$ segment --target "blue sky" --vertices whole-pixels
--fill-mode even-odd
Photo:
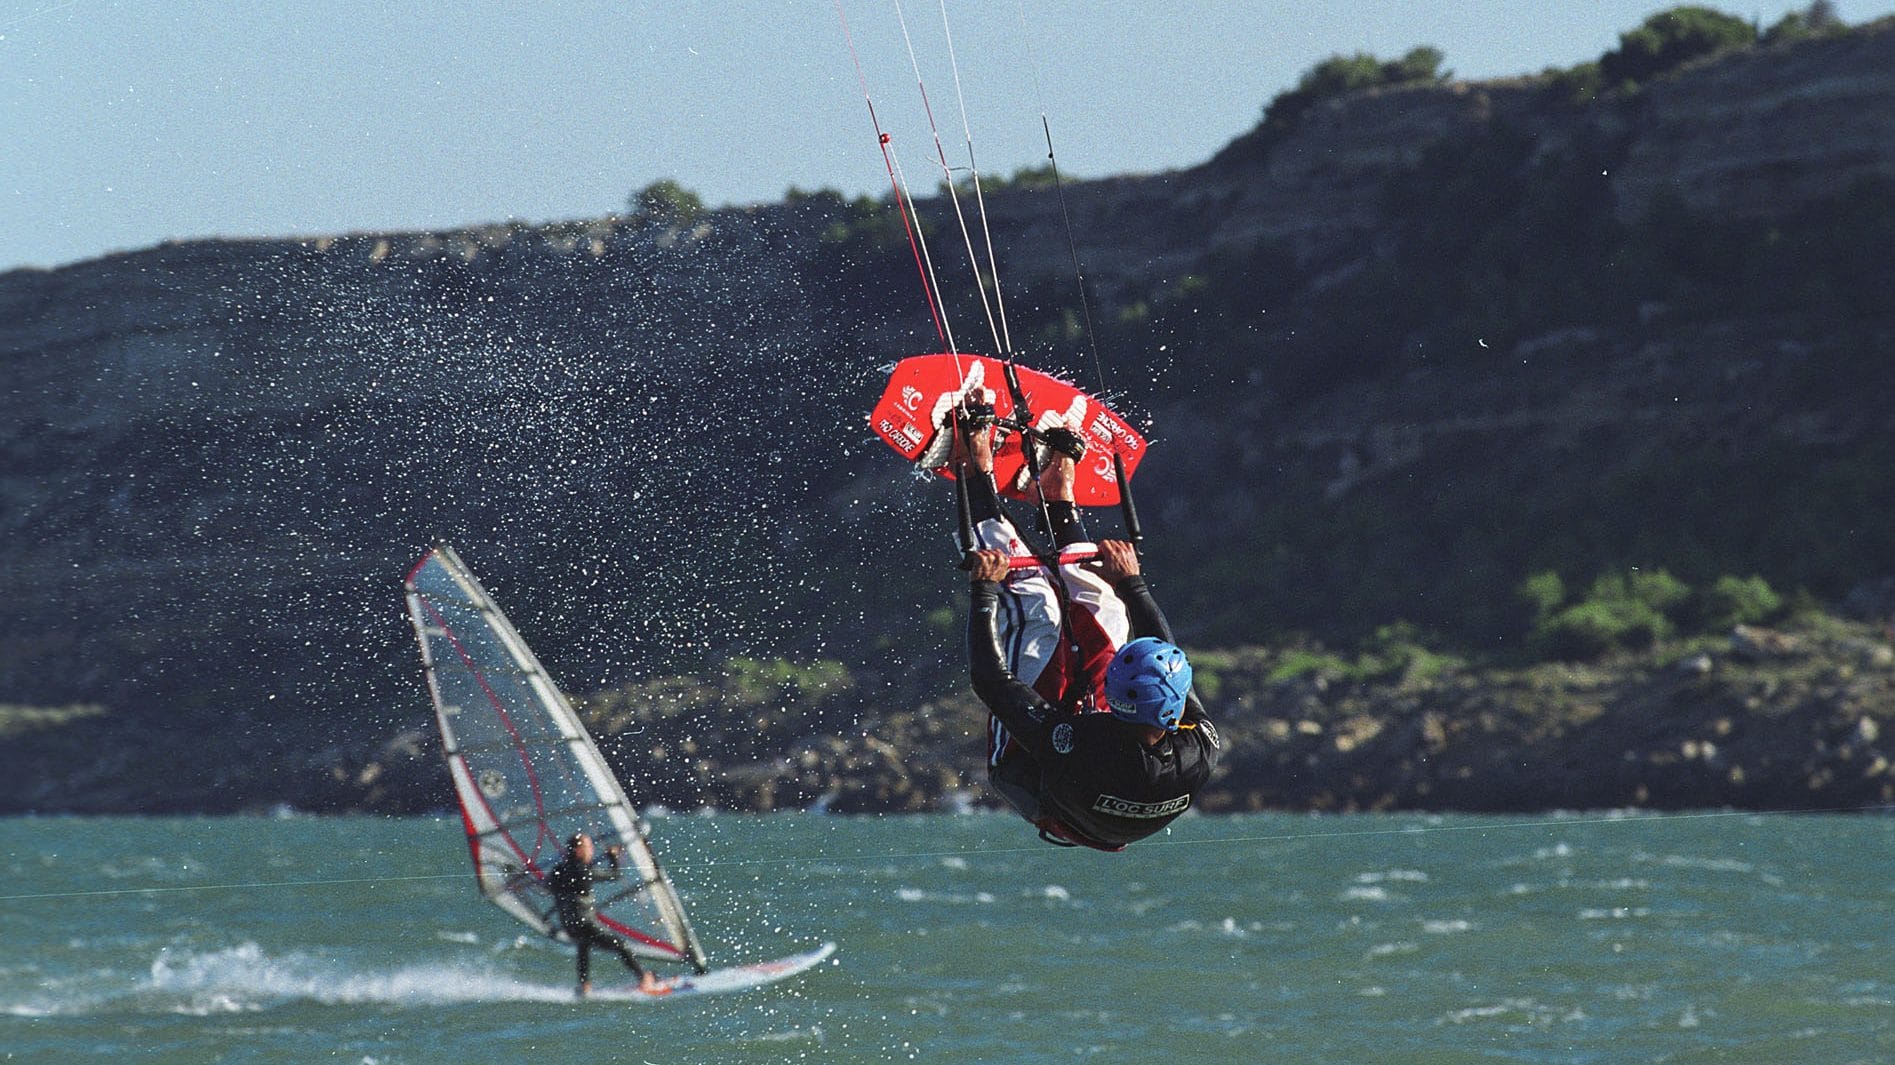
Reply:
[[[307,0],[282,4],[215,0],[0,0],[0,268],[55,265],[177,238],[279,236],[595,217],[620,209],[632,189],[671,176],[715,204],[775,201],[790,186],[881,192],[887,185],[834,0],[718,0],[714,2]],[[1365,50],[1390,57],[1423,42],[1443,49],[1457,77],[1496,78],[1594,58],[1663,3],[1363,0],[1172,0],[946,0],[977,157],[987,174],[1041,162],[1040,110],[1048,112],[1064,171],[1089,177],[1194,165],[1256,122],[1263,104],[1324,55]],[[966,153],[937,0],[842,0],[874,99],[913,182],[931,188],[939,173],[897,16],[905,15],[952,162]],[[1839,14],[1855,23],[1895,11],[1892,0],[1840,0]],[[1722,9],[1769,23],[1797,4]]]

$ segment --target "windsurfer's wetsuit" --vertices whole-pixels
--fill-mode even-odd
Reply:
[[[569,850],[547,874],[544,886],[554,895],[560,925],[577,947],[577,977],[580,984],[588,984],[590,977],[590,950],[595,945],[616,953],[635,977],[642,977],[644,971],[623,939],[609,931],[600,923],[596,913],[593,886],[597,880],[617,880],[620,875],[619,858],[610,852],[605,853],[610,867],[609,873],[600,873]]]
[[[1053,581],[1043,569],[1018,570],[1004,583],[974,583],[968,640],[974,690],[991,711],[989,781],[1017,811],[1049,838],[1113,851],[1153,833],[1183,812],[1210,775],[1220,751],[1218,735],[1194,693],[1189,695],[1180,728],[1147,747],[1137,726],[1119,720],[1106,709],[1103,691],[1105,670],[1117,648],[1129,639],[1150,635],[1174,643],[1168,624],[1139,574],[1109,584],[1087,567],[1065,566]],[[970,510],[983,546],[1024,554],[1016,533],[1001,511],[991,477],[969,476]],[[1073,503],[1048,503],[1049,534],[1060,547],[1086,541],[1085,530]]]

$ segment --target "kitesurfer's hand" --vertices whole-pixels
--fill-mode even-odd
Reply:
[[[623,846],[615,844],[606,847],[605,855],[615,863],[620,860],[623,854]]]
[[[988,582],[997,583],[1006,579],[1009,573],[1008,556],[1004,551],[989,549],[975,552],[970,570],[970,579],[974,582]]]
[[[1100,577],[1112,584],[1141,572],[1136,550],[1130,542],[1118,540],[1107,540],[1097,543],[1098,555],[1094,566]]]

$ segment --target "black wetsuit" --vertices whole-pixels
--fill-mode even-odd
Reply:
[[[630,971],[641,978],[644,971],[625,942],[600,924],[595,909],[593,885],[596,880],[616,880],[621,875],[617,856],[609,853],[610,873],[599,873],[569,850],[547,874],[545,885],[554,896],[560,925],[577,947],[577,976],[580,984],[588,984],[590,977],[590,950],[595,945],[618,954]]]
[[[1141,728],[1105,713],[1075,713],[1055,707],[1014,676],[1006,663],[997,626],[998,584],[979,581],[973,583],[968,642],[974,690],[1032,759],[1022,760],[993,769],[994,783],[1004,791],[1025,789],[1039,805],[1038,816],[1024,808],[1023,796],[1006,796],[1034,822],[1071,841],[1105,849],[1116,849],[1156,832],[1188,808],[1195,793],[1208,779],[1221,750],[1218,736],[1194,693],[1190,693],[1179,729],[1147,747]],[[1153,636],[1173,643],[1170,630],[1141,576],[1132,574],[1113,585],[1127,609],[1132,637]]]

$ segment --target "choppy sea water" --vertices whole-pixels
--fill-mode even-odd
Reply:
[[[848,818],[798,815],[655,818],[655,837],[715,962],[753,962],[835,940],[834,962],[782,985],[725,996],[650,1002],[574,1002],[569,951],[528,939],[474,894],[457,819],[13,819],[0,824],[0,1060],[181,1062],[831,1062],[1895,1062],[1895,818],[1725,815],[1678,816],[1430,817],[1196,817],[1119,856],[1051,849],[1003,815]]]

